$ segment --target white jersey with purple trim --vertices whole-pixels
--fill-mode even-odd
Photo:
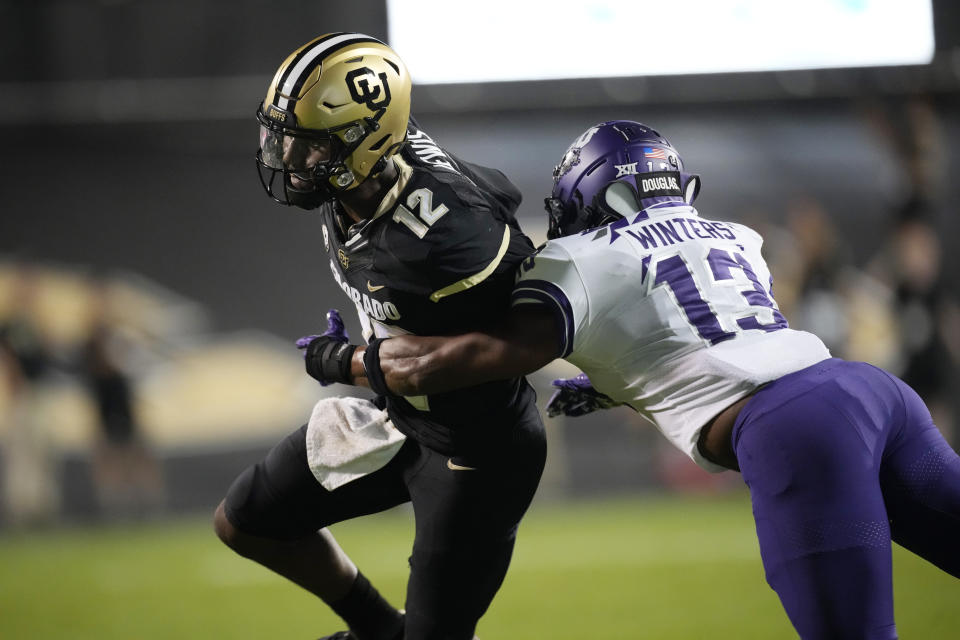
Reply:
[[[702,219],[692,207],[680,205],[650,209],[602,228],[548,242],[538,254],[524,262],[513,296],[513,304],[540,303],[552,308],[562,328],[562,356],[589,376],[595,388],[619,402],[629,405],[656,425],[671,442],[709,472],[724,470],[701,457],[696,445],[702,427],[719,412],[760,385],[830,357],[829,351],[816,335],[790,329],[772,297],[772,278],[761,254],[762,236],[744,225]]]

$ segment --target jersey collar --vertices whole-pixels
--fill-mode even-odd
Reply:
[[[385,195],[378,207],[371,220],[377,218],[394,207],[401,193],[408,183],[413,172],[412,168],[403,160],[399,153],[393,156],[393,158],[399,174],[396,182]]]
[[[698,216],[698,214],[695,208],[691,205],[683,203],[669,202],[665,202],[647,207],[637,214],[631,217],[631,222],[637,222],[649,217],[658,217],[667,214],[673,215],[682,214]]]

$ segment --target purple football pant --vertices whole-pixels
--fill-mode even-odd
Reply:
[[[733,442],[744,480],[750,491],[762,559],[768,583],[776,591],[794,627],[804,640],[823,639],[896,640],[893,603],[891,539],[951,574],[960,578],[960,459],[938,431],[921,399],[909,386],[891,374],[867,364],[830,359],[781,378],[758,391],[743,408],[734,427]]]

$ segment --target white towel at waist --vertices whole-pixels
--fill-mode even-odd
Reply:
[[[307,459],[312,473],[325,488],[331,491],[344,484],[380,469],[390,461],[403,445],[406,437],[394,427],[385,410],[381,410],[368,400],[350,397],[324,398],[316,403],[309,421],[306,434]]]

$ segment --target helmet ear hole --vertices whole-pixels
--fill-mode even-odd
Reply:
[[[388,135],[382,137],[374,144],[369,148],[373,151],[378,151],[390,138],[389,133]]]

